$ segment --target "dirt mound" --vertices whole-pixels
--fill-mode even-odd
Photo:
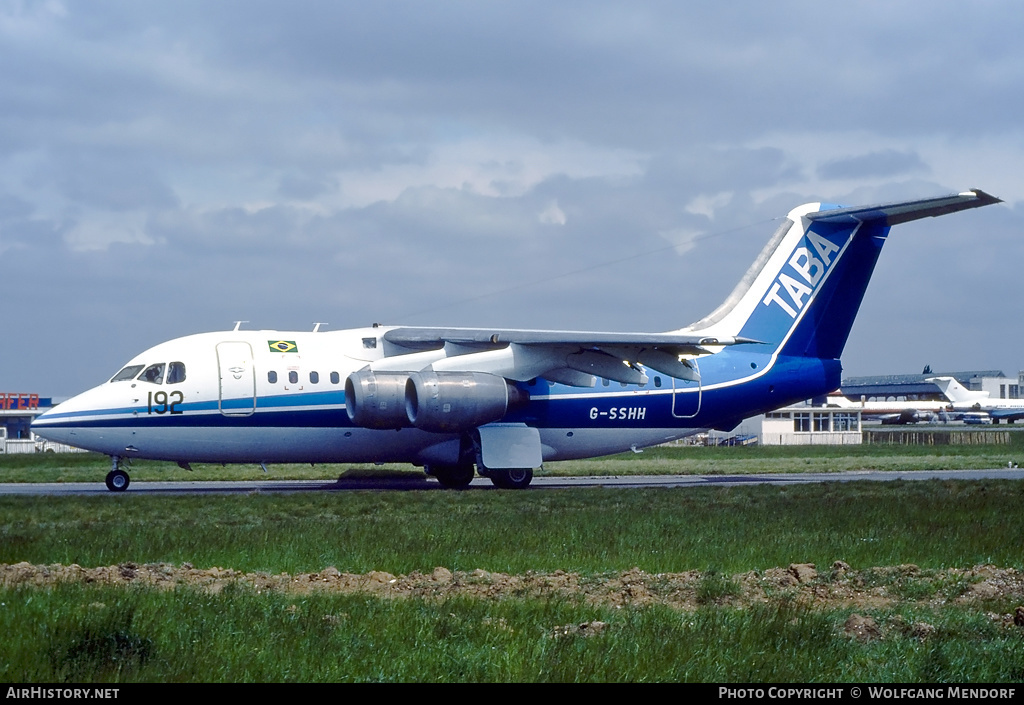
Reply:
[[[218,593],[228,585],[286,594],[331,593],[357,593],[388,597],[444,598],[455,595],[495,600],[509,598],[568,598],[618,606],[660,604],[679,609],[693,609],[706,604],[742,606],[782,599],[819,609],[888,607],[902,603],[983,605],[996,600],[1024,603],[1024,573],[985,565],[969,568],[928,571],[909,565],[853,570],[842,561],[821,572],[810,563],[727,576],[701,571],[650,574],[637,568],[614,574],[590,575],[561,571],[527,573],[515,575],[478,570],[467,572],[438,567],[428,573],[414,572],[401,576],[379,571],[360,574],[344,573],[331,566],[314,573],[281,573],[245,572],[223,567],[197,568],[190,564],[123,564],[90,568],[74,565],[35,565],[24,563],[0,565],[0,585],[48,587],[63,582],[145,586],[161,589],[187,587]],[[865,626],[849,629],[861,639]],[[1012,624],[1015,616],[1011,613],[999,618]]]

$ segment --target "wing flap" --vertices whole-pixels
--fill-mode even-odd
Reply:
[[[713,354],[725,346],[760,342],[743,338],[718,338],[699,335],[674,333],[634,333],[493,329],[400,327],[386,331],[382,336],[385,342],[408,353],[388,356],[372,364],[370,368],[384,370],[432,367],[435,371],[458,372],[486,372],[519,381],[550,375],[549,380],[580,386],[593,386],[595,375],[623,383],[647,383],[644,365],[672,377],[695,380],[697,375],[695,368],[679,357]]]
[[[672,333],[599,332],[498,329],[398,327],[387,331],[383,336],[386,342],[414,350],[432,349],[448,344],[483,348],[502,347],[511,343],[535,346],[578,346],[583,348],[632,347],[654,347],[667,351],[679,350],[677,354],[705,354],[711,351],[708,346],[725,346],[748,343],[760,343],[756,340],[734,337],[717,338],[700,335]]]

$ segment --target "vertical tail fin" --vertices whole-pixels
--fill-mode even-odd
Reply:
[[[714,337],[734,336],[764,341],[780,354],[831,359],[839,358],[847,340],[882,246],[892,225],[926,217],[941,215],[1000,202],[979,189],[945,197],[851,208],[814,203],[793,209],[737,287],[722,305],[711,314],[684,330]]]
[[[932,377],[925,380],[936,384],[940,390],[952,404],[964,404],[990,398],[988,392],[974,391],[969,390],[964,387],[953,377]]]

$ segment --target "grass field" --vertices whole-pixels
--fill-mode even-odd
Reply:
[[[132,591],[71,585],[44,592],[33,590],[4,591],[0,622],[5,638],[0,647],[0,680],[7,682],[334,682],[359,681],[440,682],[731,682],[735,683],[896,682],[1006,683],[1024,679],[1024,660],[1020,636],[1000,627],[979,613],[908,608],[888,616],[892,623],[911,624],[929,620],[935,631],[926,641],[896,629],[890,638],[864,643],[837,635],[847,614],[810,610],[787,604],[767,604],[747,610],[707,608],[685,613],[658,607],[610,609],[563,601],[386,600],[349,596],[291,597],[243,591],[213,596],[194,591]],[[559,627],[584,623],[603,627],[589,637]]]
[[[922,481],[798,486],[500,492],[369,492],[179,496],[0,497],[0,563],[113,565],[127,562],[185,564],[278,574],[335,568],[353,573],[480,569],[513,574],[572,570],[590,580],[635,567],[653,574],[705,570],[707,598],[698,609],[680,611],[657,605],[607,606],[572,597],[481,599],[464,597],[391,599],[367,595],[294,595],[235,586],[215,594],[194,588],[160,589],[71,583],[41,588],[22,584],[0,587],[0,681],[81,682],[180,681],[436,681],[1019,682],[1024,679],[1024,630],[993,617],[1012,613],[1024,594],[970,603],[958,601],[964,586],[925,581],[898,585],[899,602],[814,608],[783,591],[759,605],[716,605],[715,596],[730,593],[732,575],[806,562],[825,567],[842,560],[856,570],[913,563],[926,572],[986,564],[1024,571],[1024,485],[1008,481],[958,482]],[[569,471],[595,475],[601,463],[628,465],[632,472],[723,472],[864,467],[999,467],[1017,448],[1005,446],[916,450],[703,448],[669,449],[576,464]],[[83,473],[78,479],[100,480],[107,467],[102,457],[44,458],[44,466],[2,458],[0,474]],[[865,641],[853,639],[842,628],[854,610],[874,618],[885,636]],[[155,467],[132,474],[137,479],[183,471]],[[221,469],[210,466],[188,476],[204,478]]]
[[[163,496],[131,494],[81,497],[0,497],[0,562],[69,563],[92,566],[130,561],[183,563],[270,572],[315,571],[330,565],[347,572],[378,570],[401,573],[443,566],[453,570],[485,569],[491,571],[568,570],[592,573],[636,567],[652,572],[715,569],[733,573],[807,561],[826,566],[839,559],[856,566],[914,564],[930,568],[988,563],[1006,567],[1022,567],[1024,485],[1006,481],[975,483],[914,481],[885,483],[851,483],[780,487],[731,487],[630,490],[531,490],[523,492],[377,492]]]

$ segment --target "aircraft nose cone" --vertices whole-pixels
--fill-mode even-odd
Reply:
[[[59,428],[53,425],[58,415],[61,404],[58,405],[40,414],[34,418],[30,425],[30,429],[32,433],[47,440],[57,442],[66,442],[68,434],[68,430]]]
[[[93,389],[59,403],[36,417],[32,422],[30,427],[32,432],[49,441],[74,445],[79,445],[75,440],[76,432],[81,431],[86,417],[96,406],[94,397],[95,393]]]

